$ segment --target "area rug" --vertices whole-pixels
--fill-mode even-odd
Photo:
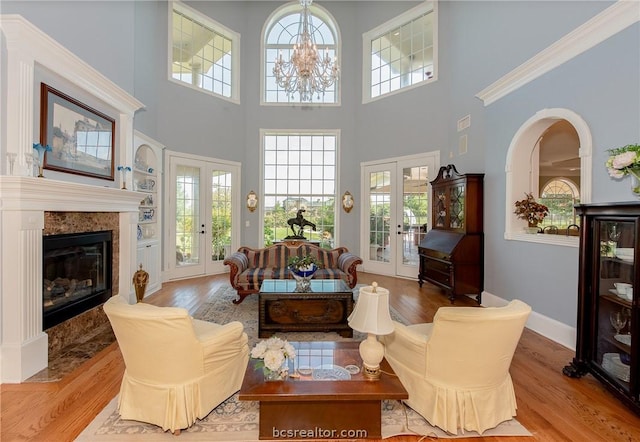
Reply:
[[[259,403],[251,401],[239,401],[236,394],[217,407],[205,418],[196,422],[193,426],[181,432],[177,438],[169,432],[163,432],[160,427],[135,421],[120,419],[116,409],[118,397],[113,399],[75,441],[80,442],[144,442],[167,441],[179,442],[202,441],[231,442],[242,441],[247,442],[258,441],[258,429]],[[466,432],[456,437],[428,424],[420,415],[398,401],[384,401],[382,405],[382,435],[384,439],[399,435],[407,435],[426,436],[430,438],[458,438],[481,437],[477,432]],[[511,420],[483,433],[482,437],[497,436],[532,436],[517,420]]]
[[[181,432],[179,439],[183,441],[258,441],[258,429],[259,403],[251,401],[238,401],[237,393],[217,407],[207,416],[188,429]],[[76,440],[80,442],[138,442],[176,440],[172,434],[154,425],[120,419],[117,409],[117,396],[105,408],[82,433]],[[239,306],[231,302],[237,298],[235,290],[228,285],[213,292],[194,314],[195,318],[223,324],[232,321],[239,321],[243,323],[251,348],[258,340],[258,296],[248,296]],[[467,432],[458,436],[451,435],[431,425],[411,409],[400,402],[391,400],[382,402],[382,429],[383,439],[398,435],[424,435],[434,438],[478,437],[479,433]],[[532,436],[515,418],[485,432],[482,436]],[[295,333],[279,333],[278,336],[291,341],[301,341],[320,340],[327,341],[350,340],[333,333],[293,332]],[[391,314],[393,319],[403,323],[408,323],[392,307]],[[362,340],[366,336],[354,331],[354,340]],[[354,299],[358,294],[358,286],[354,290]]]

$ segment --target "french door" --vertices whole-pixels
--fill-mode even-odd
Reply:
[[[429,181],[436,177],[439,166],[439,152],[401,158],[362,165],[362,195],[364,195],[362,208],[363,232],[360,242],[364,268],[368,272],[412,278],[417,278],[419,265],[418,244],[426,233],[430,216],[430,204],[429,200],[430,190]]]
[[[237,223],[240,218],[240,197],[238,193],[240,174],[239,163],[221,162],[206,158],[171,152],[168,157],[169,184],[167,206],[169,233],[165,251],[166,273],[168,280],[185,278],[220,273],[226,271],[223,261],[228,254],[239,247],[239,231]]]

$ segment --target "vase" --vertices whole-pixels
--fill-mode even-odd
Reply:
[[[311,291],[310,285],[311,286],[310,282],[318,268],[315,264],[311,264],[307,267],[298,269],[290,268],[291,272],[293,276],[296,281],[296,287],[295,292],[300,293],[306,293]]]
[[[146,290],[149,278],[149,274],[143,268],[142,264],[139,265],[139,270],[134,273],[133,279],[134,289],[135,287],[136,298],[138,303],[142,301]]]
[[[288,375],[288,362],[286,358],[278,370],[271,370],[265,367],[263,369],[264,380],[268,382],[273,381],[281,381],[286,379]]]
[[[632,169],[631,171],[630,169],[631,183],[631,190],[635,197],[640,198],[640,169]]]
[[[537,224],[537,223],[530,222],[528,223],[527,232],[531,234],[535,234],[539,233],[539,228]]]

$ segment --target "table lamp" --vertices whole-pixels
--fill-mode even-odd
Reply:
[[[363,361],[363,374],[367,379],[376,380],[380,378],[380,364],[384,356],[384,346],[375,336],[390,334],[395,330],[389,311],[389,291],[379,286],[374,281],[371,286],[362,287],[359,292],[359,296],[354,309],[348,319],[349,326],[353,329],[368,334],[367,338],[360,344],[359,349],[360,355]]]

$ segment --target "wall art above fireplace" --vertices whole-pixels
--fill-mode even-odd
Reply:
[[[44,168],[110,180],[114,181],[114,141],[116,132],[115,120],[104,114],[41,82],[41,114],[40,119],[41,137],[40,144],[51,146],[52,151],[47,153],[45,157]]]

